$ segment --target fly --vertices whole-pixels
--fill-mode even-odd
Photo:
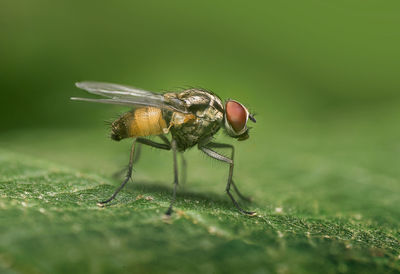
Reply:
[[[125,179],[110,198],[98,203],[102,206],[112,201],[126,184],[132,176],[133,160],[138,157],[135,153],[135,147],[141,144],[165,150],[172,150],[173,154],[174,180],[173,196],[166,214],[171,215],[176,197],[178,181],[177,153],[182,153],[186,150],[197,145],[198,149],[210,157],[225,163],[229,164],[229,174],[226,187],[226,191],[235,206],[241,213],[252,216],[257,213],[242,209],[231,193],[231,186],[241,199],[250,200],[240,193],[232,178],[234,165],[234,145],[214,142],[213,137],[222,127],[229,136],[241,141],[249,138],[248,120],[256,122],[255,118],[249,112],[245,106],[234,100],[227,100],[224,104],[218,96],[211,92],[203,89],[192,88],[176,93],[172,92],[161,94],[147,91],[123,85],[97,82],[77,82],[76,86],[90,93],[105,97],[101,99],[83,98],[72,97],[72,100],[131,106],[131,111],[126,112],[111,124],[111,138],[116,141],[128,138],[133,138],[130,154],[129,167]],[[229,149],[231,153],[229,158],[221,154],[214,149]],[[160,137],[160,142],[155,142],[145,137],[156,136]],[[171,141],[165,136],[171,133]]]

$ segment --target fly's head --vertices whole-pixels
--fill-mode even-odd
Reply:
[[[240,103],[236,101],[232,100],[228,100],[225,104],[224,126],[226,131],[228,135],[234,138],[237,138],[237,140],[241,141],[245,140],[249,138],[247,123],[249,119],[255,123],[256,121],[252,114],[250,114],[246,107]]]

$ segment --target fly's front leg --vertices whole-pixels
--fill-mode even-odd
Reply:
[[[199,149],[209,156],[220,161],[227,163],[230,165],[229,172],[228,183],[227,181],[226,191],[228,195],[237,209],[242,213],[248,215],[253,216],[257,214],[254,212],[246,211],[241,208],[230,192],[230,187],[232,183],[232,179],[233,173],[234,163],[233,159],[231,159],[220,154],[208,147],[208,144],[204,146],[200,146]],[[217,144],[218,145],[225,145],[223,144]],[[213,143],[215,147],[216,143]]]
[[[177,157],[177,148],[176,141],[173,139],[172,138],[171,147],[173,151],[173,156],[174,174],[174,180],[173,197],[172,199],[169,207],[165,214],[169,216],[172,214],[173,210],[173,204],[175,203],[176,197],[176,192],[178,184],[178,176]]]
[[[135,149],[136,140],[135,138],[132,144],[130,155],[130,157],[128,169],[126,177],[123,182],[116,190],[112,196],[108,199],[104,201],[99,202],[98,204],[99,206],[103,206],[113,200],[117,195],[123,188],[132,176],[132,171],[134,159]]]
[[[231,149],[231,158],[233,162],[234,160],[234,146],[229,144],[224,144],[211,142],[207,144],[207,147],[212,148],[226,148]],[[232,178],[231,179],[231,183],[235,192],[241,199],[246,201],[251,202],[252,199],[249,197],[244,196],[239,190],[234,182]]]

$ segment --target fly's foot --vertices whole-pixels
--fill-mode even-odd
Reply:
[[[171,216],[171,215],[173,211],[172,207],[169,207],[167,211],[165,213],[166,216]]]
[[[239,211],[240,212],[245,215],[252,216],[256,216],[257,214],[256,212],[248,211],[245,210],[241,208],[228,189],[226,190],[228,191],[226,191],[228,195],[232,201],[234,205]]]
[[[252,217],[257,216],[257,214],[258,213],[254,212],[245,211],[244,214],[245,214]]]
[[[105,207],[107,205],[108,201],[100,201],[102,202],[97,202],[97,206],[100,207]]]
[[[256,212],[243,210],[238,204],[235,204],[235,205],[239,211],[241,213],[247,216],[252,216],[250,217],[257,216],[257,213]]]
[[[109,198],[109,199],[102,201],[101,201],[97,203],[97,206],[102,207],[104,207],[110,202],[114,199],[117,193],[117,192],[113,194],[114,195]]]
[[[257,213],[253,211],[248,211],[244,210],[236,203],[234,203],[234,204],[241,213],[248,216],[257,216]]]

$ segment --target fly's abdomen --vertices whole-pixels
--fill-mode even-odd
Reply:
[[[167,127],[166,122],[163,118],[161,109],[152,107],[146,107],[137,109],[134,113],[134,118],[131,122],[129,130],[129,137],[134,137],[155,135],[159,135],[164,133],[164,131]]]
[[[153,107],[142,107],[144,108],[139,108],[124,114],[118,119],[112,123],[112,131],[111,138],[118,141],[125,138],[134,137],[143,137],[153,135],[158,135],[163,134],[167,130],[167,126],[166,122],[162,116],[162,112],[161,109]]]

